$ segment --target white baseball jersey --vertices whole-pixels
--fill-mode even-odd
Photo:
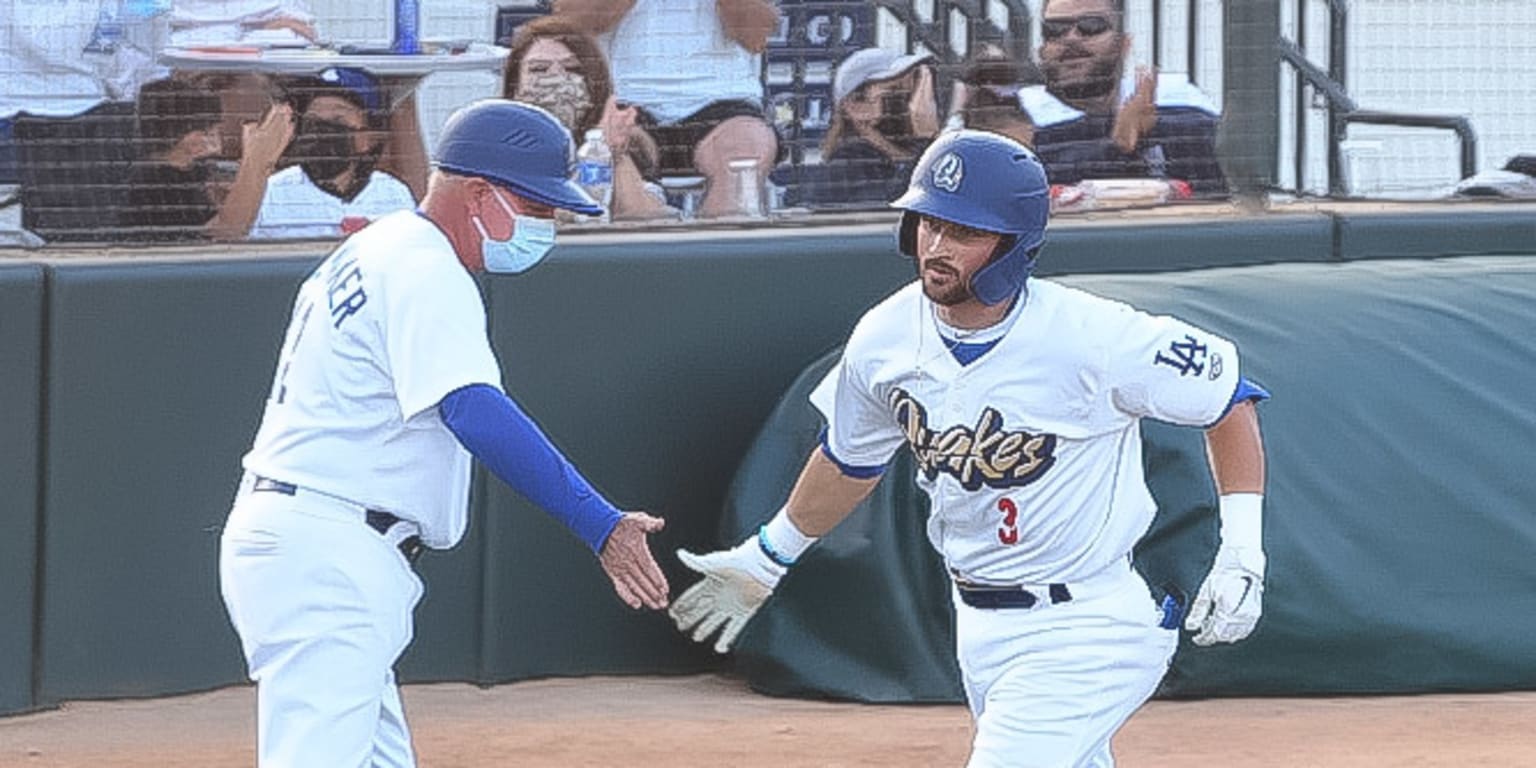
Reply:
[[[827,446],[837,461],[854,466],[883,466],[905,442],[915,454],[919,484],[932,500],[928,538],[954,572],[971,581],[1002,584],[1070,583],[1093,575],[1127,554],[1151,524],[1156,507],[1144,482],[1138,419],[1145,416],[1184,425],[1210,425],[1224,413],[1240,379],[1237,352],[1232,342],[1173,318],[1149,315],[1125,304],[1034,278],[1025,300],[1016,303],[994,348],[966,366],[957,362],[941,334],[933,308],[916,281],[869,311],[855,328],[841,360],[810,397],[828,421]]]
[[[413,211],[393,213],[345,241],[312,273],[299,290],[260,428],[243,466],[250,472],[388,512],[416,523],[427,546],[446,548],[458,542],[466,527],[471,457],[442,422],[436,407],[445,395],[468,384],[486,384],[500,389],[501,372],[487,338],[486,313],[477,285],[458,260],[447,238],[431,221]]]
[[[298,165],[283,169],[269,177],[256,220],[249,234],[250,239],[314,239],[337,238],[355,231],[373,220],[394,212],[412,209],[416,203],[409,189],[403,182],[384,172],[374,171],[365,187],[351,201],[345,201],[316,186]]]

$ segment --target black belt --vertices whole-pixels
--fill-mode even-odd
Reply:
[[[393,526],[403,520],[397,516],[381,510],[365,509],[365,523],[382,535],[386,535]],[[252,488],[252,492],[273,492],[291,496],[295,496],[298,489],[296,485],[268,478],[256,476]],[[399,542],[398,547],[409,563],[414,565],[426,548],[419,535],[412,535]]]
[[[971,607],[986,610],[1017,608],[1022,609],[1032,608],[1045,597],[1018,586],[1001,586],[983,585],[957,580],[955,583],[962,602]],[[1047,596],[1052,604],[1068,603],[1074,598],[1066,585],[1059,582],[1047,585]]]

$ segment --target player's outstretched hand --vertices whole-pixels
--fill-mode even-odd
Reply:
[[[630,512],[624,514],[606,540],[600,554],[601,565],[611,580],[620,599],[633,608],[646,607],[657,610],[667,608],[669,588],[665,577],[649,550],[647,535],[663,530],[665,520],[642,513]]]
[[[726,653],[746,624],[771,594],[786,569],[769,559],[753,535],[734,549],[699,555],[679,549],[676,554],[683,565],[705,577],[680,595],[668,612],[680,631],[691,636],[695,642],[703,642],[718,629],[722,629],[713,649],[719,653]]]
[[[1208,646],[1218,642],[1234,642],[1246,638],[1253,630],[1261,617],[1265,560],[1263,552],[1256,549],[1224,546],[1219,548],[1212,569],[1201,586],[1185,623],[1186,630],[1198,633],[1191,639],[1196,645]]]

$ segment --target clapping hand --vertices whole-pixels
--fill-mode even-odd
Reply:
[[[1148,67],[1138,67],[1136,77],[1136,87],[1130,99],[1121,106],[1116,114],[1112,134],[1113,141],[1124,152],[1133,153],[1144,135],[1154,127],[1157,119],[1155,99],[1158,76],[1156,70]]]

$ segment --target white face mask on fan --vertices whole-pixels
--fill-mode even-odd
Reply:
[[[480,217],[475,216],[470,219],[482,238],[482,256],[486,272],[502,274],[518,274],[527,271],[544,259],[555,244],[556,226],[553,220],[520,215],[502,198],[500,191],[493,188],[493,195],[513,222],[513,232],[508,240],[496,240],[489,235]]]

